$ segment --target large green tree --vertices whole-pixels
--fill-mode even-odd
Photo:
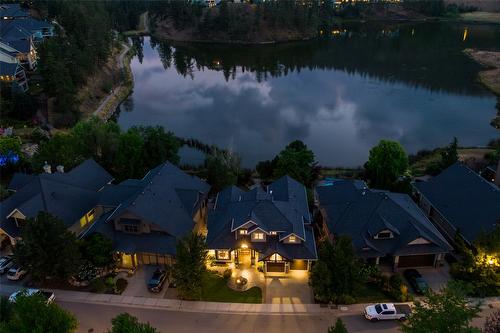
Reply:
[[[402,332],[407,333],[480,333],[480,330],[471,326],[470,324],[472,320],[480,312],[479,305],[470,305],[468,301],[465,297],[465,292],[466,288],[463,285],[455,283],[449,283],[440,293],[434,292],[429,290],[423,301],[415,301],[415,307],[409,317],[407,322],[402,327]]]
[[[25,294],[21,294],[16,297],[16,303],[9,302],[4,299],[2,302],[8,310],[0,315],[0,333],[68,333],[75,332],[78,326],[76,318],[70,313],[64,310],[54,303],[46,304],[46,300],[43,296],[38,294],[29,296]]]
[[[398,177],[402,176],[408,168],[408,157],[402,146],[398,142],[385,140],[381,140],[378,144],[370,150],[369,159],[365,166],[367,176],[372,187],[383,189],[389,189],[397,181]]]
[[[218,150],[214,150],[211,154],[207,155],[205,162],[207,170],[207,180],[212,186],[212,190],[218,192],[227,186],[236,184],[238,179],[238,175],[240,171],[240,159],[238,155],[224,151]]]
[[[365,280],[365,275],[362,268],[363,266],[356,254],[350,238],[346,236],[337,236],[333,242],[333,244],[327,241],[323,241],[319,247],[319,258],[312,270],[310,278],[310,282],[316,299],[325,302],[331,302],[342,303],[354,297],[355,291]]]
[[[274,176],[279,177],[287,175],[302,183],[307,186],[311,185],[313,180],[314,154],[302,141],[296,140],[287,145],[285,149],[280,152],[277,158],[276,166],[274,170]]]
[[[17,243],[14,249],[14,258],[17,263],[28,270],[34,279],[40,281],[50,277],[62,279],[66,279],[77,271],[80,261],[79,245],[77,240],[75,234],[69,231],[63,221],[45,212],[40,212],[36,218],[27,220],[22,222],[21,231],[22,240]]]
[[[94,233],[83,240],[80,247],[81,252],[83,259],[87,260],[97,267],[106,267],[114,262],[113,257],[114,249],[112,241],[101,233]]]
[[[112,328],[106,333],[159,333],[159,331],[153,327],[148,323],[143,323],[139,322],[137,318],[127,313],[121,313],[112,319]]]
[[[202,283],[206,269],[205,263],[207,256],[207,252],[204,237],[194,232],[188,235],[177,243],[176,260],[173,268],[173,274],[177,285],[177,289],[180,297],[184,299],[200,299],[202,294]]]

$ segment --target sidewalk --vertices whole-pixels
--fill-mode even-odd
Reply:
[[[215,313],[253,314],[270,315],[297,315],[331,313],[339,311],[354,313],[361,313],[367,304],[354,304],[347,306],[341,306],[337,309],[333,309],[328,307],[323,307],[318,304],[267,304],[232,303],[214,302],[190,301],[185,301],[170,299],[115,295],[63,290],[54,290],[56,301],[79,303],[99,304],[140,308],[163,309],[173,311]],[[0,295],[8,296],[19,288],[18,286],[2,285],[0,288]],[[494,304],[499,307],[500,301],[500,297],[486,298],[482,300],[482,307],[487,307]]]

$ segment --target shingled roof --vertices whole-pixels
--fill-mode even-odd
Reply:
[[[100,196],[98,192],[103,186],[112,181],[113,177],[93,160],[87,160],[67,173],[44,173],[36,175],[29,175],[20,173],[15,174],[7,189],[15,191],[15,193],[0,203],[0,227],[11,236],[15,237],[19,235],[19,230],[9,216],[15,209],[28,218],[34,218],[42,210],[62,219],[68,227],[74,223],[97,204]]]
[[[207,243],[208,247],[214,249],[233,249],[239,247],[239,242],[235,240],[234,233],[237,229],[252,222],[254,228],[258,228],[266,232],[274,231],[278,232],[281,238],[260,243],[252,243],[252,247],[265,255],[267,252],[278,253],[290,259],[316,259],[315,243],[312,229],[310,225],[311,221],[307,201],[307,196],[303,185],[288,176],[284,176],[271,184],[265,189],[257,187],[249,191],[244,191],[234,186],[226,188],[217,195],[214,210],[209,213]],[[285,244],[280,241],[293,233],[304,241],[300,244]]]
[[[316,188],[316,192],[319,204],[326,214],[326,222],[330,231],[334,234],[350,236],[354,245],[361,257],[379,257],[387,255],[401,255],[444,253],[450,251],[451,247],[444,238],[409,196],[404,194],[368,189],[367,185],[361,186],[359,181],[341,180],[335,182],[330,186],[320,186]],[[393,238],[379,239],[374,238],[378,233],[389,229],[393,233]],[[418,245],[407,245],[421,237],[429,243]]]
[[[188,175],[170,162],[166,162],[153,169],[143,179],[128,179],[117,185],[108,185],[100,191],[99,205],[106,207],[115,207],[110,212],[102,216],[83,235],[99,232],[104,234],[112,240],[116,250],[128,253],[143,252],[166,254],[175,254],[175,248],[177,239],[182,237],[193,230],[195,223],[193,219],[201,204],[208,194],[210,187],[207,183],[196,177]],[[119,218],[123,213],[131,213],[149,223],[154,224],[162,230],[149,233],[131,234],[114,230],[114,220]]]
[[[481,232],[491,232],[500,221],[500,191],[499,187],[485,179],[462,163],[458,162],[443,171],[442,173],[426,182],[418,182],[413,185],[448,222],[456,228],[467,241],[473,242]]]

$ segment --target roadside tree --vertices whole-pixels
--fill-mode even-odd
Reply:
[[[10,302],[4,298],[2,302],[8,310],[2,314],[0,322],[0,332],[5,333],[43,333],[47,332],[54,333],[70,333],[75,332],[78,326],[78,322],[74,316],[54,303],[46,304],[46,299],[41,295],[33,295],[29,296],[21,294],[16,297],[16,302]]]
[[[182,299],[191,299],[196,300],[201,298],[203,279],[206,272],[205,262],[207,258],[207,252],[204,237],[193,232],[178,242],[177,247],[176,260],[173,269],[173,273],[179,295]]]
[[[137,318],[127,313],[121,313],[112,319],[112,328],[106,333],[159,333],[159,331],[148,323],[143,323],[139,322]]]
[[[23,224],[21,231],[22,240],[18,242],[14,249],[14,260],[21,266],[27,269],[35,280],[42,281],[49,277],[63,279],[67,278],[76,272],[79,266],[80,258],[79,245],[77,240],[75,234],[68,230],[63,221],[45,212],[40,212],[36,218],[32,219],[27,219]]]
[[[451,282],[439,293],[428,291],[423,301],[416,301],[414,310],[410,316],[407,323],[403,324],[402,329],[403,333],[480,333],[480,330],[471,326],[470,324],[473,318],[476,317],[480,310],[479,305],[469,305],[465,297],[466,285]]]

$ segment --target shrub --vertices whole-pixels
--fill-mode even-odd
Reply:
[[[89,286],[91,292],[101,293],[105,292],[107,288],[105,283],[103,279],[101,278],[99,278],[92,281],[91,282]]]
[[[116,282],[115,291],[116,294],[120,294],[125,290],[128,285],[128,281],[127,280],[123,278],[118,278]]]
[[[114,289],[116,285],[116,282],[115,282],[113,277],[109,276],[107,278],[106,276],[105,283],[106,287],[110,289]]]
[[[225,281],[226,279],[226,281],[230,278],[232,274],[232,270],[228,268],[229,269],[226,269],[223,273],[223,277]]]
[[[337,297],[336,303],[339,304],[343,304],[347,305],[356,303],[356,299],[353,296],[349,295],[341,295]]]

